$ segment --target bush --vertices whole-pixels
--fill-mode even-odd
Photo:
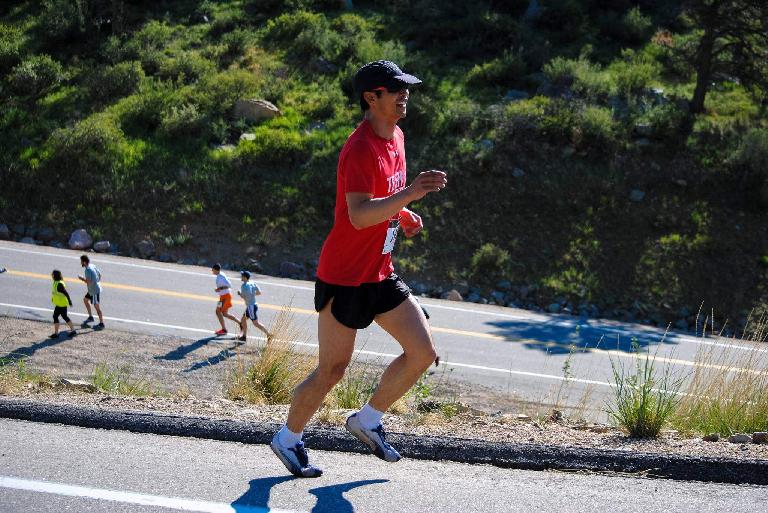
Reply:
[[[200,135],[202,130],[206,123],[206,116],[200,112],[196,105],[190,103],[186,103],[181,105],[174,105],[164,111],[161,117],[159,131],[165,136],[169,138],[180,137],[196,137]]]
[[[291,165],[301,161],[308,156],[309,149],[306,141],[297,130],[273,128],[266,126],[260,126],[254,132],[256,139],[252,141],[242,141],[238,146],[236,155],[241,164],[248,166],[257,166],[267,164]]]
[[[505,50],[502,56],[485,63],[476,65],[468,72],[467,79],[467,83],[477,86],[489,85],[494,86],[510,87],[521,83],[527,72],[527,67],[522,55],[522,51]]]
[[[622,19],[622,24],[626,39],[637,42],[641,41],[648,37],[653,24],[651,18],[642,14],[638,5],[628,10]]]
[[[683,127],[686,121],[687,113],[679,109],[673,104],[669,103],[652,107],[638,119],[638,121],[648,123],[651,127],[654,139],[675,141],[681,136]]]
[[[607,108],[596,106],[586,106],[580,113],[578,125],[574,132],[574,144],[578,147],[586,147],[603,151],[608,151],[615,146],[616,142],[617,126],[613,118],[612,112]]]
[[[80,8],[79,2],[68,0],[44,0],[42,3],[42,10],[38,17],[39,21],[39,27],[44,37],[54,40],[68,39],[85,31],[85,22],[84,13]]]
[[[8,78],[11,89],[16,95],[37,97],[54,88],[61,84],[67,78],[60,63],[54,60],[49,55],[33,56],[25,60],[20,64],[13,68]]]
[[[188,84],[198,81],[202,77],[209,75],[215,72],[216,68],[215,64],[209,60],[201,56],[198,52],[190,51],[184,51],[172,57],[163,60],[158,63],[158,76],[163,79]]]
[[[768,173],[768,129],[764,128],[753,128],[744,135],[738,148],[729,160],[731,164],[744,167],[747,172],[754,173]]]
[[[103,69],[98,72],[93,74],[88,84],[91,96],[97,101],[105,103],[118,98],[130,95],[135,92],[145,75],[140,63],[136,61],[129,61],[120,63]]]
[[[592,63],[585,58],[575,59],[568,59],[557,57],[544,65],[543,70],[545,76],[554,86],[570,88],[574,93],[586,99],[595,100],[607,97],[611,90],[612,86],[609,74],[601,70],[600,66]]]
[[[202,77],[193,94],[194,100],[201,110],[212,115],[224,115],[230,111],[238,99],[249,98],[258,95],[264,80],[262,76],[240,69],[229,69],[219,73]]]
[[[510,261],[510,256],[509,252],[492,243],[486,243],[479,247],[471,257],[470,268],[471,277],[479,282],[486,283],[490,283],[503,276],[507,272]]]
[[[22,50],[25,43],[25,37],[23,32],[17,27],[0,23],[0,74],[9,70],[20,62],[22,58]]]
[[[679,401],[678,395],[684,379],[673,376],[671,368],[667,366],[660,374],[656,369],[655,362],[656,355],[636,353],[636,365],[633,372],[629,372],[622,363],[611,358],[613,377],[611,387],[614,393],[614,403],[608,406],[609,417],[632,437],[645,438],[656,438],[665,424],[670,420]]]
[[[268,22],[263,35],[263,41],[274,46],[278,42],[287,48],[290,56],[303,62],[321,57],[333,62],[338,56],[342,47],[341,37],[332,29],[328,20],[324,15],[305,11],[284,14]]]
[[[649,86],[651,82],[657,78],[660,70],[660,65],[643,54],[638,54],[631,50],[626,49],[622,51],[622,60],[615,62],[610,65],[609,70],[614,77],[619,94],[626,98],[636,95]]]

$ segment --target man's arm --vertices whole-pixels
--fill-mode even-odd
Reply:
[[[374,199],[372,194],[355,192],[345,193],[350,221],[353,227],[359,230],[381,223],[397,214],[407,205],[412,202],[420,199],[430,192],[437,192],[444,188],[447,181],[445,172],[433,170],[420,173],[409,186],[394,194],[385,198],[378,198]]]

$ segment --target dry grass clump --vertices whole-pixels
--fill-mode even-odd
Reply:
[[[0,358],[0,395],[17,395],[28,385],[33,385],[36,387],[46,386],[51,387],[55,386],[54,380],[49,376],[29,369],[24,358],[19,359],[13,358]]]
[[[236,400],[240,399],[255,404],[264,405],[285,404],[290,403],[294,388],[309,375],[316,365],[316,357],[296,350],[297,343],[308,342],[309,338],[307,332],[295,325],[292,312],[289,305],[282,308],[272,324],[268,329],[273,335],[272,340],[259,349],[256,355],[249,357],[239,357],[236,363],[227,373],[225,380],[225,396],[229,399]]]
[[[748,324],[744,332],[750,334],[750,340],[727,339],[723,337],[716,337],[718,344],[702,346],[695,359],[696,364],[672,419],[672,425],[683,432],[704,434],[716,432],[725,435],[742,432],[768,431],[768,344],[768,319],[762,317]]]

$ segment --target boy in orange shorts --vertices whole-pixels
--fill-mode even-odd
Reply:
[[[240,320],[227,312],[232,307],[231,284],[230,280],[221,272],[221,267],[218,263],[213,265],[211,270],[212,274],[216,276],[216,286],[215,290],[219,296],[219,300],[215,312],[222,329],[215,331],[216,336],[225,335],[228,333],[225,326],[224,317],[232,320],[240,326]]]

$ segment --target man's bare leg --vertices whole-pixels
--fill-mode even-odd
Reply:
[[[263,325],[257,320],[252,320],[254,326],[261,330],[267,337],[269,339],[270,339],[272,335],[270,333],[267,328]]]
[[[88,299],[84,297],[83,300],[83,302],[88,313],[88,317],[91,318],[92,318],[92,312],[90,303]]]
[[[222,330],[226,331],[226,326],[225,328],[224,319],[221,311],[218,307],[216,310],[216,314],[217,318],[220,323],[221,327]]]
[[[99,323],[102,324],[103,324],[103,315],[99,304],[98,303],[94,305],[94,307],[97,313],[99,319]],[[89,316],[90,314],[90,308],[89,310]]]
[[[289,430],[295,433],[300,433],[313,415],[320,407],[324,398],[337,382],[341,380],[353,354],[356,330],[340,324],[331,313],[331,302],[319,313],[318,324],[319,356],[318,365],[314,371],[295,389],[286,424]]]
[[[381,412],[385,412],[391,405],[406,393],[435,360],[436,353],[427,321],[422,310],[413,297],[410,297],[393,310],[377,316],[374,321],[397,340],[404,350],[403,354],[393,360],[382,375],[380,382],[369,403],[372,407]]]

